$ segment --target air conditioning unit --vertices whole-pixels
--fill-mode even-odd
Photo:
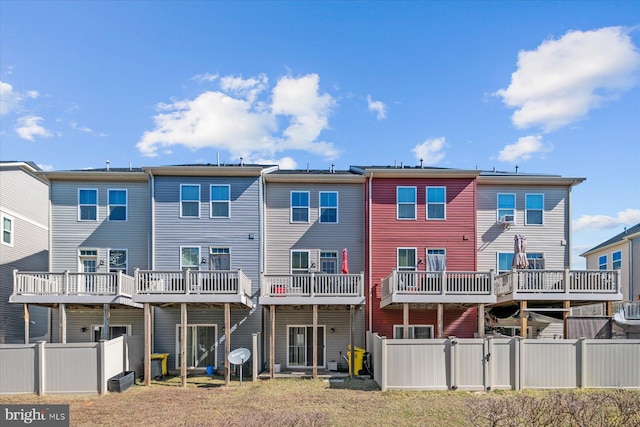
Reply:
[[[502,215],[504,216],[500,217],[499,223],[505,225],[510,225],[515,223],[515,220],[514,215]]]

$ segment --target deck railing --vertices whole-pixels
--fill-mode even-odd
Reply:
[[[251,280],[240,270],[233,270],[216,271],[204,270],[167,271],[145,270],[136,270],[135,276],[136,290],[137,294],[234,294],[251,296]]]
[[[623,312],[626,319],[631,320],[640,320],[640,301],[624,301],[615,303],[614,303],[612,308],[614,312]]]
[[[505,295],[513,293],[567,293],[571,294],[590,293],[588,294],[599,293],[607,294],[620,292],[620,270],[566,270],[514,270],[497,275],[495,279],[496,289],[496,296]]]
[[[492,295],[494,291],[493,272],[457,272],[441,271],[437,272],[415,271],[401,271],[393,270],[391,274],[382,280],[382,297],[394,294],[435,295]]]
[[[311,297],[318,296],[364,296],[364,273],[356,274],[336,274],[310,273],[308,274],[270,275],[264,275],[261,295],[265,297],[274,296],[282,296],[293,295],[298,297],[303,296],[307,296]]]
[[[62,273],[42,272],[21,272],[14,270],[14,294],[19,295],[50,296],[61,295],[118,295],[132,297],[135,288],[134,278],[121,272],[97,273],[82,273],[66,271]]]

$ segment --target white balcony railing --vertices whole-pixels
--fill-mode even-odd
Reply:
[[[211,271],[207,270],[193,270],[177,271],[135,270],[136,294],[207,294],[211,295],[220,294],[236,294],[251,297],[251,280],[240,270]]]
[[[494,285],[492,272],[457,272],[441,271],[437,272],[417,271],[401,271],[393,270],[389,276],[382,280],[382,298],[393,294],[402,295],[493,295],[493,289]]]
[[[356,274],[336,274],[311,273],[307,274],[273,275],[264,275],[261,296],[265,297],[278,296],[294,296],[299,297],[303,296],[312,297],[364,297],[364,273]]]
[[[615,294],[620,292],[620,276],[619,270],[514,270],[497,275],[495,279],[496,295],[500,296],[515,293],[527,293],[550,294],[558,293],[573,294]]]
[[[68,295],[77,296],[84,295],[107,296],[124,296],[131,297],[135,289],[134,278],[121,272],[99,273],[91,273],[65,272],[61,273],[41,272],[21,272],[14,270],[14,295],[45,296],[53,296]]]

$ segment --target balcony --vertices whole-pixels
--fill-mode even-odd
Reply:
[[[69,304],[91,305],[114,304],[120,304],[141,307],[132,300],[135,290],[135,279],[121,272],[103,273],[82,273],[66,271],[62,273],[42,272],[21,272],[14,270],[14,289],[9,301],[13,303],[36,304],[44,305]]]
[[[393,270],[391,274],[382,280],[381,297],[381,309],[392,304],[414,303],[423,304],[446,303],[473,304],[490,304],[496,302],[492,272],[459,272],[441,271],[437,272],[415,271],[401,271]]]
[[[564,270],[515,270],[497,275],[495,279],[495,287],[498,303],[513,301],[531,300],[536,301],[620,301],[623,297],[620,282],[620,270],[572,270],[566,269]]]
[[[365,303],[364,292],[364,273],[356,274],[338,274],[310,273],[309,274],[269,275],[263,275],[261,294],[259,301],[261,305],[360,305]]]
[[[240,270],[230,270],[226,271],[214,270],[194,270],[176,271],[136,270],[134,301],[138,303],[167,304],[192,303],[213,304],[223,304],[228,303],[241,305],[249,308],[253,307],[251,287],[253,282]]]

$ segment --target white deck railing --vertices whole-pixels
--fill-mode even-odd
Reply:
[[[165,271],[137,270],[135,274],[136,292],[140,294],[232,294],[251,296],[251,280],[240,270],[211,271],[206,270]]]
[[[620,302],[613,302],[613,312],[623,312],[626,319],[631,320],[640,320],[640,301],[624,301]]]
[[[132,296],[134,292],[134,278],[121,272],[101,273],[91,273],[65,272],[61,273],[41,272],[20,272],[15,269],[14,274],[14,295],[52,296],[59,295],[95,295]]]
[[[393,270],[390,275],[382,280],[382,297],[388,296],[394,294],[429,295],[493,295],[493,272],[457,272],[441,271],[437,272],[417,271],[401,271]]]
[[[566,270],[514,270],[497,275],[495,279],[496,295],[505,295],[513,293],[539,293],[543,294],[560,293],[578,294],[583,293],[594,294],[592,293],[612,294],[620,292],[620,270]]]
[[[297,297],[304,296],[314,297],[315,296],[364,296],[364,273],[356,274],[335,274],[311,273],[309,274],[269,275],[263,276],[263,282],[261,295],[265,297],[274,296],[283,296],[292,295]]]

